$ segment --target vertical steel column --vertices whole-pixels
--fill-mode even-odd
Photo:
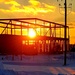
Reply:
[[[68,29],[68,35],[69,43],[68,41],[69,52],[70,50],[70,46],[69,48],[70,41],[69,30],[69,26]]]
[[[54,34],[53,34],[55,38],[54,41],[54,51],[57,51],[55,50],[56,44],[56,24],[54,24]]]
[[[56,23],[55,25],[55,39],[56,37]]]
[[[7,30],[6,32],[7,27],[5,30],[5,34],[7,34]]]
[[[21,37],[22,35],[22,22],[21,24]]]
[[[29,25],[28,23],[27,33],[28,31],[27,36],[29,36],[29,28],[30,30]],[[29,46],[29,39],[27,40],[28,44],[27,46]]]
[[[8,23],[7,25],[7,35],[8,33]]]
[[[61,26],[60,28],[60,39],[61,37]]]
[[[44,53],[46,53],[46,40],[43,40],[44,46]],[[45,28],[43,28],[43,36],[48,36],[46,35],[45,34]],[[45,26],[45,22],[43,22],[44,27]]]
[[[49,39],[48,42],[48,54],[49,52],[49,48],[50,50],[49,46],[50,42],[49,44]]]
[[[45,37],[45,28],[43,28],[43,34]],[[45,22],[43,22],[44,27],[45,26]]]
[[[40,46],[38,46],[39,44],[39,40],[34,40],[35,42],[35,46],[38,53],[39,55],[39,50]],[[35,18],[34,22],[35,24],[35,28],[34,26],[36,33],[37,33],[36,27],[37,29],[36,24],[37,20]],[[39,34],[35,34],[37,35]]]
[[[23,40],[21,40],[21,61],[22,59],[22,55],[23,47],[23,43],[22,45]],[[21,24],[21,37],[22,35],[22,22]]]
[[[52,34],[51,27],[51,22],[50,25],[50,39],[51,37],[51,32]],[[50,41],[50,51],[49,51],[51,54],[51,38]]]
[[[11,27],[11,36],[12,34],[12,21],[10,19]]]
[[[14,26],[14,36],[15,34],[15,24]]]

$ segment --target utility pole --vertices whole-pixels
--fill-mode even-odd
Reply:
[[[64,7],[61,7],[61,4],[59,3],[60,8],[64,8],[65,9],[64,18],[64,25],[65,23],[64,32],[64,40],[65,38],[64,43],[65,47],[64,54],[64,66],[66,66],[67,62],[67,28],[66,30],[67,26],[67,8],[72,8],[71,7],[72,4],[70,2],[69,7],[67,5],[67,0],[65,0],[64,3]],[[58,1],[60,0],[58,0],[56,0]],[[62,1],[64,0],[61,0]]]
[[[65,45],[64,58],[64,65],[66,65],[66,59],[67,47],[67,40],[66,42],[67,36],[66,38],[67,32],[66,28],[67,26],[67,1],[65,0],[65,4],[64,2],[65,8],[64,6],[65,10],[65,27],[64,32],[65,36],[64,34],[65,41]]]

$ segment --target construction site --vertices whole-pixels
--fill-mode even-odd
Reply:
[[[65,29],[65,25],[53,22],[52,22],[45,20],[37,18],[15,18],[13,19],[0,19],[0,52],[1,56],[3,54],[8,54],[8,55],[12,54],[17,55],[22,54],[29,55],[44,54],[53,54],[62,53],[66,50],[64,50],[65,48],[64,44],[65,40],[64,34],[65,35],[64,31]],[[70,27],[66,26],[67,33],[66,37],[67,37],[66,39],[67,43],[66,41],[67,50],[69,50],[69,28]]]

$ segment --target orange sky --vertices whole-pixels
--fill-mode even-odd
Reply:
[[[0,0],[0,18],[27,18],[28,17],[29,18],[34,17],[43,19],[51,21],[60,23],[64,24],[64,14],[62,13],[63,11],[63,9],[60,9],[59,11],[59,6],[58,6],[60,2],[62,7],[63,6],[64,0],[61,2],[61,0],[59,0],[59,2],[56,1],[58,0]],[[75,43],[75,33],[74,35],[75,29],[75,25],[74,27],[75,23],[75,18],[74,20],[75,14],[75,1],[74,3],[75,0],[67,0],[68,2],[68,7],[70,2],[71,3],[73,4],[72,9],[72,11],[70,8],[69,10],[68,8],[68,13],[69,13],[68,16],[68,24],[70,25],[68,25],[70,28],[70,43]],[[70,10],[71,10],[70,14],[69,12]]]

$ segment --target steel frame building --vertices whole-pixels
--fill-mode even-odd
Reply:
[[[65,42],[64,35],[64,30],[65,26],[63,24],[59,24],[54,22],[51,22],[49,21],[36,18],[15,18],[13,19],[0,19],[0,33],[1,31],[0,36],[0,52],[3,53],[11,54],[11,50],[13,53],[13,54],[17,53],[17,54],[21,53],[21,54],[25,53],[23,54],[37,54],[41,53],[48,54],[55,53],[53,52],[57,53],[61,51],[62,53],[64,50],[64,40]],[[69,28],[70,27],[66,26],[67,32],[67,36],[66,34],[67,38],[66,39],[67,43],[66,45],[68,49],[69,43]],[[36,36],[32,38],[30,37],[29,36],[29,30],[32,29],[36,34]]]

